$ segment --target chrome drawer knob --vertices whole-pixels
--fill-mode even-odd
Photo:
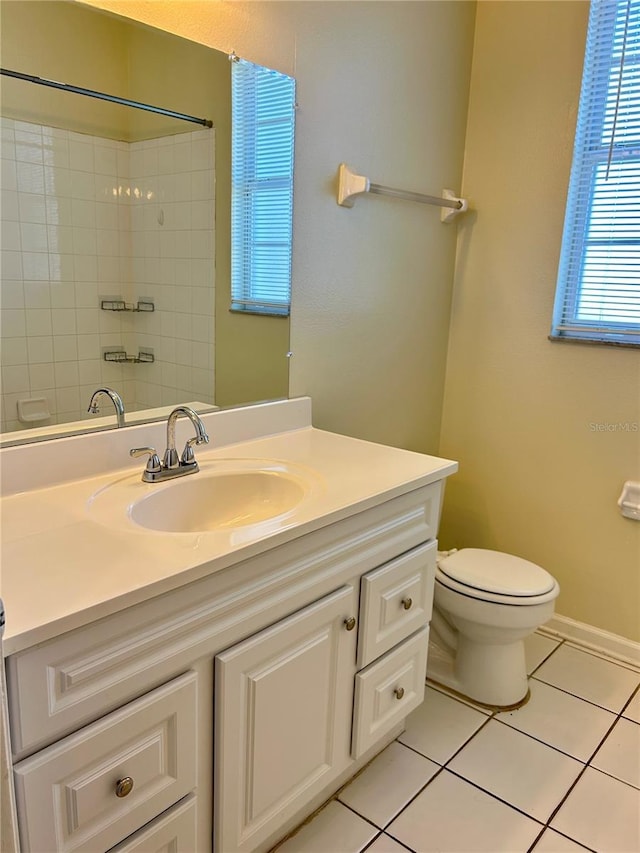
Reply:
[[[356,622],[356,621],[355,617],[349,617],[344,620],[344,625],[347,631],[351,631],[355,628]]]
[[[400,700],[404,697],[404,692],[405,694],[404,688],[400,687],[394,690],[394,694],[397,699]]]
[[[413,602],[411,597],[407,597],[407,598],[402,599],[401,603],[403,607],[405,610],[409,610],[412,606]]]
[[[134,786],[134,781],[131,777],[127,776],[117,781],[115,789],[115,793],[117,797],[121,798],[125,797],[130,793]]]

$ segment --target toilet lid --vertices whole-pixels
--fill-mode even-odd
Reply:
[[[544,594],[552,590],[555,584],[553,577],[541,567],[523,559],[501,552],[483,549],[468,548],[456,552],[437,562],[442,573],[458,583],[472,588],[502,595],[519,596],[536,596]]]

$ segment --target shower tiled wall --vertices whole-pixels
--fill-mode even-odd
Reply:
[[[214,285],[213,233],[214,163],[213,131],[200,131],[131,144],[2,118],[2,275],[1,296],[2,431],[85,418],[90,393],[103,383],[120,391],[128,411],[189,400],[214,401],[213,327]],[[156,310],[149,314],[100,310],[100,299],[119,296],[131,304],[145,298],[154,300]],[[36,423],[20,423],[17,413],[18,401],[44,397],[51,417]],[[141,350],[154,351],[153,364],[116,364],[103,361],[103,350],[123,348],[134,356]]]

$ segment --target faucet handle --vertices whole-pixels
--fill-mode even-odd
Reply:
[[[187,440],[181,458],[181,464],[191,464],[195,462],[195,457],[193,447],[195,445],[205,444],[209,442],[208,436],[206,433],[201,437],[194,437]]]
[[[136,458],[145,455],[149,456],[145,469],[146,472],[151,473],[158,473],[161,469],[161,463],[156,451],[155,448],[149,447],[142,447],[138,448],[134,448],[130,450],[130,456]]]

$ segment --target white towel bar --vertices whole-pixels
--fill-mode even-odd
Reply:
[[[441,222],[451,222],[454,218],[468,209],[468,200],[457,197],[452,190],[444,189],[441,197],[397,189],[373,183],[366,177],[358,175],[351,171],[345,163],[341,163],[338,172],[338,192],[337,201],[340,206],[353,207],[354,203],[354,196],[368,192],[441,207]]]

